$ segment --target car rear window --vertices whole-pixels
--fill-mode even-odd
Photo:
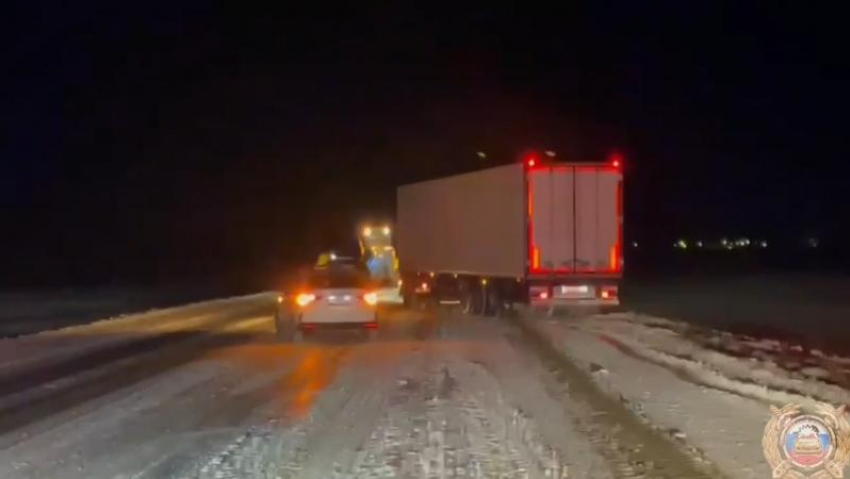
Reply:
[[[369,286],[370,280],[368,273],[362,270],[354,268],[334,268],[334,269],[315,271],[310,275],[308,282],[309,287],[315,289],[340,288],[365,288]]]

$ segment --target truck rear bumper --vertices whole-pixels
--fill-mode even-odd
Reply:
[[[574,299],[563,298],[545,299],[537,299],[535,298],[530,301],[531,306],[545,307],[554,306],[619,306],[620,304],[619,299],[611,299],[589,298],[582,299],[578,298]]]

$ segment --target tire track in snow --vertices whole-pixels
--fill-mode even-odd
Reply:
[[[478,363],[483,357],[488,361],[513,361],[512,348],[501,335],[505,324],[477,321],[453,324],[442,331],[446,334],[440,341],[374,344],[358,347],[334,383],[324,390],[310,413],[299,420],[280,416],[242,435],[195,472],[181,477],[188,479],[287,478],[306,477],[328,479],[367,478],[512,478],[613,477],[601,458],[593,462],[583,456],[593,454],[593,447],[575,443],[581,439],[577,432],[559,435],[557,431],[574,427],[567,419],[554,426],[545,423],[553,417],[563,418],[562,405],[538,388],[537,395],[516,394],[511,388],[527,388],[537,380],[521,367],[485,367]],[[573,465],[579,476],[568,476]],[[487,332],[495,327],[499,334]]]

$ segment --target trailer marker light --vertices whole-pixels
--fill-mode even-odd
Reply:
[[[622,156],[619,152],[615,152],[611,154],[610,159],[611,165],[615,168],[619,168],[623,165]]]

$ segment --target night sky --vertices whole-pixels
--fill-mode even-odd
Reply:
[[[370,7],[361,2],[314,12],[189,3],[35,3],[9,15],[0,37],[4,61],[0,118],[0,204],[3,285],[68,285],[219,277],[269,281],[290,265],[312,257],[319,249],[352,240],[358,219],[392,217],[396,185],[513,161],[527,148],[551,149],[567,161],[603,160],[614,149],[626,155],[628,238],[665,245],[678,236],[746,235],[789,244],[814,234],[826,245],[840,245],[850,239],[845,136],[848,106],[846,34],[841,14],[799,2],[758,6],[628,1],[591,3],[559,9],[480,7],[458,8]]]

